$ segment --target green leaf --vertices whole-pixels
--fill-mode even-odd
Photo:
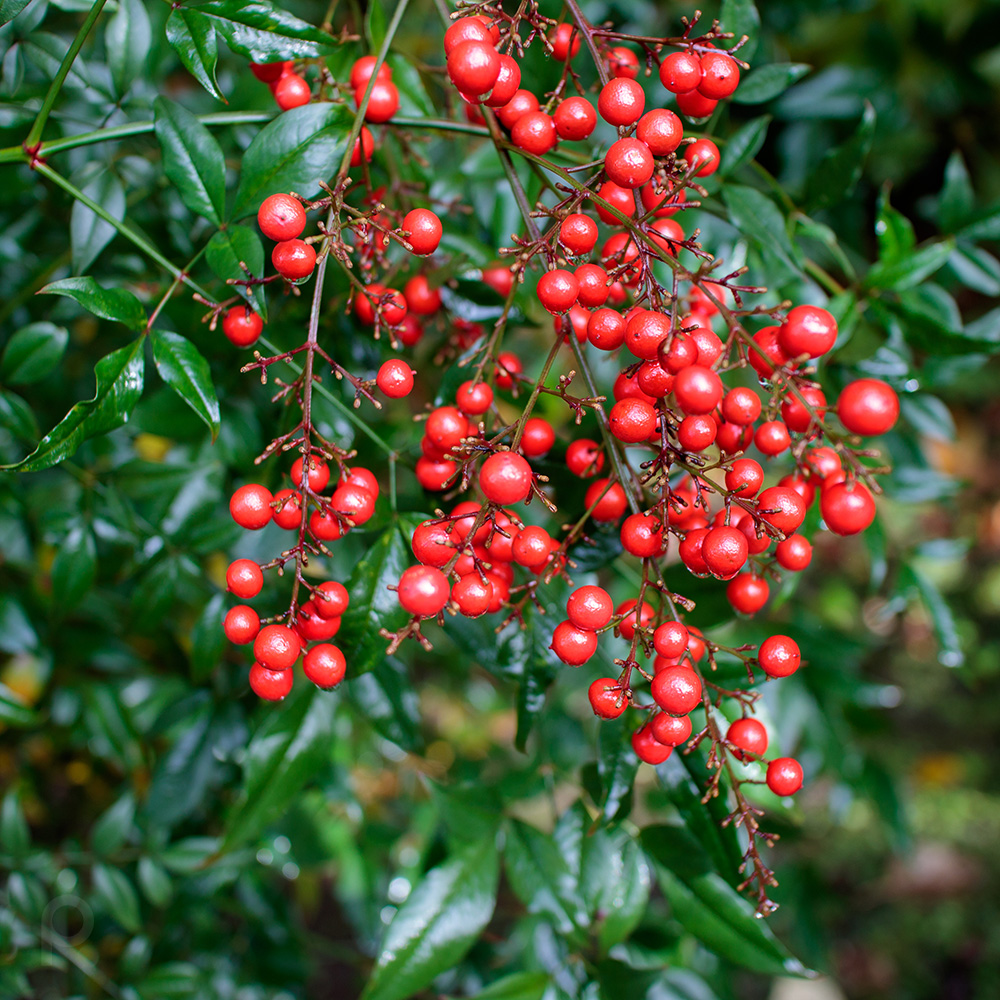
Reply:
[[[168,42],[174,48],[184,65],[205,89],[219,100],[228,103],[219,88],[216,78],[216,69],[218,57],[218,46],[215,28],[211,20],[199,14],[196,9],[181,6],[173,8],[168,16],[165,28]]]
[[[419,71],[410,59],[399,53],[390,52],[385,60],[393,72],[393,82],[400,94],[400,115],[423,115],[427,117],[435,117],[437,113],[433,102],[428,94]]]
[[[235,53],[255,62],[270,62],[315,58],[337,45],[336,40],[319,29],[265,0],[247,3],[242,0],[208,0],[187,5],[188,9],[211,23]]]
[[[87,269],[116,234],[116,230],[112,224],[99,217],[81,201],[74,201],[70,215],[70,242],[72,253],[72,269],[77,274]],[[123,187],[117,176],[110,169],[104,169],[82,188],[84,194],[104,208],[111,217],[119,221],[125,219],[126,201]]]
[[[126,793],[102,814],[92,828],[90,841],[92,850],[100,856],[106,857],[115,853],[125,844],[132,829],[135,816],[135,802],[131,793]]]
[[[132,883],[123,870],[100,863],[94,865],[92,874],[95,897],[106,913],[126,930],[134,934],[141,930],[141,921],[138,896]]]
[[[166,176],[173,183],[186,207],[219,227],[225,214],[225,162],[219,144],[206,127],[193,115],[177,104],[158,97],[154,103],[154,123],[156,135],[162,149]]]
[[[530,913],[541,913],[550,918],[559,933],[565,935],[588,924],[587,914],[577,888],[576,881],[554,839],[531,826],[518,820],[513,820],[508,827],[504,845],[504,864],[510,886]]]
[[[901,568],[899,584],[900,589],[914,588],[918,594],[931,619],[935,634],[940,645],[939,661],[947,667],[960,667],[965,661],[965,657],[958,634],[953,613],[937,586],[923,571],[910,562]]]
[[[0,603],[0,650],[13,654],[38,650],[39,642],[37,634],[21,605],[14,599],[9,597]]]
[[[944,184],[939,196],[938,207],[938,222],[942,230],[947,233],[953,233],[969,222],[974,212],[975,197],[968,171],[961,153],[956,149],[949,158],[944,173]]]
[[[907,257],[915,249],[916,239],[912,224],[906,217],[889,204],[888,190],[884,189],[880,195],[875,227],[879,250],[879,260],[887,264],[891,264]]]
[[[440,973],[453,968],[464,956],[489,922],[495,907],[499,865],[495,841],[490,838],[454,854],[444,863],[426,873],[396,914],[387,928],[372,975],[362,995],[363,1000],[404,1000],[425,989]]]
[[[73,608],[90,592],[96,577],[97,565],[97,551],[95,538],[90,525],[79,521],[71,529],[58,548],[52,568],[52,584],[54,609],[61,616],[64,612]]]
[[[725,176],[733,173],[753,160],[763,146],[769,125],[772,119],[770,115],[763,115],[751,120],[742,126],[728,140],[721,153],[720,175]]]
[[[927,244],[892,262],[879,261],[871,267],[865,279],[864,286],[869,289],[889,289],[897,291],[911,288],[921,283],[945,264],[955,248],[955,239],[949,238],[944,240]]]
[[[550,976],[544,972],[522,972],[511,974],[496,980],[475,995],[473,1000],[541,1000],[551,982]],[[459,998],[450,998],[450,1000],[459,1000]]]
[[[160,864],[148,857],[141,857],[137,866],[137,875],[139,887],[150,903],[158,907],[164,907],[171,899],[173,888],[170,876]]]
[[[649,898],[651,879],[650,867],[634,839],[622,828],[612,831],[598,829],[585,839],[581,872],[581,890],[589,912],[594,914],[599,922],[598,943],[603,954],[628,937],[641,921]]]
[[[739,104],[759,104],[773,99],[779,96],[793,84],[810,72],[812,68],[809,64],[786,63],[788,64],[768,64],[752,70],[740,80],[739,86],[732,97],[733,102]]]
[[[724,30],[734,34],[734,40],[738,40],[745,34],[749,40],[739,51],[738,56],[749,63],[756,51],[761,21],[760,15],[753,0],[723,0],[719,17]]]
[[[26,384],[40,381],[59,365],[69,339],[68,330],[50,323],[42,321],[31,324],[14,333],[6,345],[0,360],[0,380],[12,384]]]
[[[330,760],[336,697],[311,687],[303,689],[282,706],[270,708],[264,722],[254,734],[246,751],[242,788],[238,802],[228,817],[222,851],[226,851],[256,836],[265,825],[281,814],[282,810]]]
[[[39,721],[39,715],[24,703],[20,696],[0,682],[0,721],[7,726],[19,728],[27,728],[37,725]]]
[[[785,218],[772,200],[760,191],[744,185],[728,184],[723,189],[723,198],[729,210],[732,224],[743,234],[749,238],[763,251],[772,253],[793,270],[798,271],[799,267],[796,261],[796,253],[788,234]]]
[[[375,52],[380,50],[385,38],[387,26],[387,17],[382,0],[368,0],[365,22],[365,33],[369,41],[371,50]]]
[[[342,158],[354,115],[346,106],[330,103],[315,103],[286,111],[260,131],[243,155],[240,182],[232,217],[240,218],[258,209],[261,202],[270,195],[279,192],[294,192],[308,198],[319,191],[319,181],[330,181]]]
[[[63,279],[45,285],[37,294],[50,294],[66,296],[72,298],[97,317],[122,323],[137,332],[141,331],[145,328],[147,320],[146,313],[137,297],[126,289],[117,288],[103,289],[90,275]]]
[[[948,264],[963,285],[988,296],[995,297],[1000,295],[1000,261],[983,248],[960,243],[955,249],[949,259]]]
[[[208,363],[192,343],[178,334],[154,329],[150,335],[156,368],[163,380],[177,393],[211,430],[213,442],[218,434],[220,420],[219,407]]]
[[[900,396],[900,407],[902,416],[922,435],[940,441],[954,441],[956,437],[956,429],[953,416],[944,402],[938,397],[925,393],[905,393]]]
[[[394,658],[384,658],[377,661],[369,672],[355,675],[353,662],[349,666],[350,680],[345,690],[349,700],[357,706],[362,717],[373,725],[382,736],[410,752],[417,752],[423,747],[417,722],[420,716],[418,699],[404,664]]]
[[[809,975],[808,971],[774,936],[765,922],[756,917],[752,906],[713,870],[707,856],[697,840],[681,827],[653,826],[642,830],[642,846],[653,861],[659,884],[670,905],[673,917],[713,952],[726,960],[767,975]]]
[[[631,805],[631,794],[639,763],[631,745],[631,730],[623,722],[602,724],[599,730],[597,753],[597,772],[599,792],[595,800],[606,824],[629,813]]]
[[[20,801],[19,796],[16,791],[10,791],[4,796],[0,812],[0,844],[6,852],[18,857],[27,853],[31,841],[29,828]]]
[[[352,571],[347,586],[350,596],[350,603],[342,618],[342,624],[337,639],[350,667],[351,676],[356,676],[372,669],[384,658],[387,640],[379,635],[380,627],[392,632],[406,624],[410,616],[400,605],[395,593],[386,588],[398,584],[400,577],[412,560],[412,553],[404,533],[415,525],[409,517],[389,528],[375,541]]]
[[[222,625],[226,609],[226,596],[218,592],[207,602],[203,611],[191,631],[191,648],[190,659],[192,680],[197,684],[202,684],[210,677],[213,670],[219,662],[227,645]]]
[[[32,0],[0,0],[0,27],[8,23],[22,11]]]
[[[50,433],[46,435],[31,454],[20,462],[0,468],[21,472],[32,472],[51,467],[73,454],[82,442],[90,437],[107,432],[126,423],[142,392],[144,367],[143,356],[143,342],[141,338],[101,359],[95,368],[97,386],[94,398],[76,404]]]
[[[206,258],[209,265],[220,280],[244,280],[250,277],[259,278],[263,276],[265,264],[263,246],[257,233],[248,226],[231,224],[214,233],[206,249]],[[266,302],[263,284],[249,285],[233,285],[233,290],[244,297],[253,309],[266,321],[267,317]],[[240,265],[242,261],[249,269],[249,275]]]
[[[826,154],[808,179],[806,186],[806,201],[810,212],[838,204],[850,195],[861,176],[865,160],[871,148],[875,129],[876,117],[875,108],[866,100],[863,113],[855,133],[844,143]]]
[[[108,22],[105,36],[107,60],[117,94],[121,97],[127,94],[129,87],[148,67],[152,36],[151,24],[142,0],[118,0],[118,9]]]
[[[973,241],[986,240],[995,241],[1000,239],[1000,206],[995,205],[988,209],[975,221],[962,228],[957,235]]]
[[[18,439],[24,442],[30,442],[36,439],[39,433],[36,419],[32,410],[25,400],[17,394],[7,391],[0,391],[0,426],[7,430]]]

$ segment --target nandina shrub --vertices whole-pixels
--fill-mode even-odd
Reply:
[[[418,61],[407,53],[407,0],[360,23],[347,11],[320,27],[269,4],[225,0],[148,11],[138,0],[84,18],[13,4],[7,51],[17,100],[0,157],[9,180],[4,318],[11,327],[0,361],[5,563],[3,720],[76,757],[71,786],[49,794],[44,755],[26,745],[0,818],[0,840],[13,863],[5,927],[14,954],[9,995],[31,995],[47,975],[109,977],[123,996],[204,995],[224,959],[215,940],[236,925],[239,996],[302,987],[301,943],[285,961],[293,923],[307,920],[327,934],[323,910],[294,888],[330,872],[338,924],[367,997],[391,1000],[432,990],[460,996],[616,996],[726,976],[735,965],[767,976],[808,972],[762,918],[783,901],[773,857],[814,788],[846,766],[806,721],[847,712],[863,652],[883,640],[842,625],[834,635],[813,601],[818,583],[866,557],[873,587],[890,600],[928,603],[946,661],[961,655],[940,598],[884,523],[930,479],[915,434],[944,408],[921,384],[939,355],[986,355],[996,347],[983,323],[964,328],[946,286],[927,283],[954,252],[954,238],[935,234],[920,243],[884,193],[877,203],[877,261],[867,264],[831,209],[852,197],[871,141],[875,114],[869,104],[855,132],[814,164],[806,185],[786,189],[755,156],[764,148],[771,118],[737,110],[777,99],[804,69],[758,57],[758,19],[752,3],[724,3],[720,20],[690,14],[664,36],[589,22],[576,4],[470,5],[423,29],[434,40]],[[70,16],[78,42],[58,66],[36,56]],[[976,248],[971,204],[966,216],[938,218]],[[98,935],[86,966],[67,958],[74,942]],[[81,927],[53,921],[61,898]],[[67,830],[56,802],[76,803]]]

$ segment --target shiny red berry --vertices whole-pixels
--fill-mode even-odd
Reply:
[[[568,620],[559,623],[554,630],[550,647],[559,659],[571,666],[579,666],[588,661],[596,651],[598,643],[598,636],[594,631],[579,629]]]
[[[270,196],[263,201],[257,213],[258,224],[263,234],[272,241],[279,242],[295,239],[300,236],[306,225],[306,212],[301,202],[290,195],[278,193]]]
[[[289,670],[272,670],[259,663],[254,663],[251,667],[249,675],[250,688],[262,699],[270,701],[281,701],[290,693],[293,682],[293,672]]]
[[[328,643],[324,643],[315,646],[307,652],[303,660],[303,672],[306,677],[320,688],[326,690],[334,688],[343,680],[346,672],[346,662],[343,652],[335,645]]]
[[[228,566],[226,576],[227,588],[236,596],[242,599],[251,599],[259,594],[263,584],[263,575],[259,565],[251,560],[247,559],[237,559]]]
[[[408,363],[398,359],[390,359],[382,364],[376,376],[376,384],[383,394],[390,398],[397,399],[405,397],[412,391],[414,383],[414,374]]]
[[[228,309],[223,318],[222,327],[224,334],[230,342],[239,347],[249,347],[257,341],[263,329],[263,322],[260,316],[245,305],[238,305]]]
[[[506,505],[523,501],[530,495],[532,480],[531,467],[523,457],[511,452],[499,452],[489,457],[482,465],[479,476],[479,485],[487,499],[497,504]]]
[[[437,568],[421,565],[407,568],[402,575],[398,587],[398,598],[401,606],[410,614],[422,617],[432,617],[443,609],[449,598],[450,588],[446,577]]]
[[[881,380],[865,378],[857,380],[847,385],[842,391],[837,402],[837,415],[849,432],[863,436],[873,436],[885,433],[895,425],[899,415],[899,399],[893,388]]]
[[[560,102],[555,111],[553,117],[555,129],[560,138],[570,141],[578,141],[588,138],[594,130],[597,120],[597,114],[591,102],[584,98],[576,96],[568,98]]]
[[[620,717],[628,706],[628,699],[616,678],[602,677],[592,682],[588,690],[588,698],[595,715],[603,719],[614,719]]]
[[[701,61],[695,53],[690,51],[680,51],[669,54],[661,63],[659,73],[661,82],[666,89],[676,94],[685,93],[696,90],[701,82],[702,78],[702,66]]]
[[[781,635],[774,635],[765,640],[760,646],[758,652],[758,660],[763,671],[770,677],[786,677],[797,671],[801,663],[801,655],[799,646],[794,640],[787,636]]]
[[[794,758],[779,758],[772,760],[767,766],[766,781],[769,788],[775,795],[786,796],[794,794],[802,787],[803,779],[803,773],[801,765]]]
[[[309,244],[297,238],[283,242],[277,243],[272,252],[272,263],[275,268],[286,280],[295,281],[305,278],[312,274],[316,263],[316,250]]]
[[[301,652],[301,643],[292,629],[283,625],[273,624],[262,627],[254,642],[253,651],[256,661],[266,668],[273,670],[287,670],[294,665]]]
[[[768,741],[766,729],[758,720],[751,718],[743,718],[735,721],[729,726],[726,736],[727,741],[735,746],[737,750],[735,754],[740,760],[744,760],[746,755],[753,757],[761,757],[766,752]]]
[[[654,700],[663,711],[673,715],[686,715],[702,702],[702,687],[700,679],[693,669],[683,666],[677,666],[665,669],[655,675],[651,684],[651,692]]]
[[[598,100],[598,111],[604,120],[617,127],[631,125],[638,121],[643,112],[645,104],[645,94],[641,85],[635,80],[623,77],[610,80],[601,90]]]
[[[404,237],[413,249],[413,253],[422,256],[432,254],[437,248],[441,240],[443,229],[439,218],[432,210],[419,208],[410,211],[404,217],[401,228],[408,234]]]
[[[592,585],[584,585],[573,591],[567,602],[567,618],[577,628],[594,631],[604,628],[610,621],[614,612],[614,606],[611,597],[603,588]]]
[[[272,512],[271,503],[273,499],[271,492],[259,484],[248,484],[235,491],[230,500],[230,512],[235,522],[245,529],[258,530],[266,526],[272,520]]]
[[[255,639],[260,629],[260,621],[257,612],[248,606],[244,605],[237,605],[229,610],[226,615],[223,624],[224,633],[229,641],[238,644],[248,644]]]

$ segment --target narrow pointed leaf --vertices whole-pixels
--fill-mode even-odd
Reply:
[[[150,336],[152,344],[154,361],[161,377],[191,408],[210,429],[214,440],[218,433],[220,421],[219,407],[208,363],[195,346],[185,338],[177,334],[153,329]]]
[[[207,262],[218,278],[223,281],[263,277],[265,267],[263,246],[257,233],[247,225],[229,225],[213,234],[206,251]],[[254,310],[266,321],[267,317],[266,302],[263,285],[231,285],[233,291],[243,296]],[[241,266],[241,262],[249,268],[249,274]]]
[[[205,89],[219,100],[228,103],[219,88],[216,78],[216,69],[218,58],[218,46],[215,28],[213,22],[193,8],[177,7],[171,10],[166,23],[166,36],[169,43],[174,48],[184,65]]]
[[[786,91],[789,87],[808,73],[812,68],[809,64],[788,63],[784,64],[770,64],[751,70],[746,76],[741,78],[739,85],[732,98],[735,104],[758,104],[774,99]]]
[[[147,320],[146,313],[138,299],[134,294],[125,289],[116,288],[106,289],[102,287],[90,275],[63,279],[45,285],[37,294],[49,294],[66,296],[72,298],[97,317],[122,323],[137,332],[144,330]]]
[[[0,357],[0,381],[12,384],[24,384],[36,382],[44,378],[58,366],[68,342],[69,334],[65,328],[44,321],[31,324],[17,331],[9,340]]]
[[[854,134],[844,143],[826,154],[808,180],[806,187],[806,201],[811,211],[836,205],[851,194],[861,176],[864,164],[873,142],[876,119],[874,107],[866,100],[861,120]]]
[[[117,233],[113,225],[98,216],[88,207],[79,201],[75,201],[70,213],[70,238],[73,271],[78,274],[87,269]],[[100,205],[116,220],[121,221],[125,218],[126,202],[124,190],[118,177],[108,169],[104,169],[92,180],[83,187],[83,192]]]

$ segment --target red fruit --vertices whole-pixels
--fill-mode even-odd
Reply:
[[[245,305],[238,305],[228,309],[223,318],[222,328],[224,334],[230,342],[239,347],[248,347],[255,343],[263,330],[263,322],[260,316]]]
[[[515,377],[523,373],[523,365],[518,356],[510,352],[501,352],[497,357],[497,364],[495,370],[495,384],[498,389],[509,389],[514,385]]]
[[[598,637],[595,632],[579,629],[567,620],[559,623],[554,630],[550,647],[559,659],[571,666],[579,666],[588,661],[596,651],[598,643]]]
[[[482,465],[479,475],[479,485],[487,499],[497,504],[506,505],[523,501],[530,495],[532,480],[531,467],[524,458],[511,452],[501,452],[490,456]]]
[[[293,682],[293,672],[288,670],[271,670],[255,662],[251,667],[249,675],[250,688],[262,699],[270,701],[281,701],[290,693]]]
[[[655,766],[665,762],[673,751],[673,747],[664,745],[656,740],[648,723],[633,734],[631,740],[633,750],[638,758],[642,761]]]
[[[699,677],[691,668],[684,666],[673,666],[661,671],[655,675],[651,683],[651,692],[654,700],[663,711],[673,715],[686,715],[701,703],[702,695],[702,685]]]
[[[598,99],[598,110],[603,119],[615,127],[633,125],[642,115],[645,103],[645,95],[642,87],[637,81],[626,78],[614,78],[604,85]]]
[[[490,42],[469,40],[455,46],[447,56],[447,66],[449,77],[458,89],[464,94],[477,96],[486,94],[491,91],[500,73],[500,55]]]
[[[366,325],[374,325],[377,313],[381,324],[394,327],[404,320],[407,312],[407,302],[402,293],[378,283],[372,283],[365,288],[362,294],[356,296],[354,302],[354,310],[359,321]]]
[[[273,83],[279,80],[287,66],[289,69],[292,64],[281,61],[269,63],[256,63],[252,62],[249,64],[252,74],[260,81],[266,83]]]
[[[709,530],[702,543],[701,555],[710,572],[718,578],[727,580],[732,578],[746,563],[748,556],[748,542],[745,534],[738,527],[719,525]]]
[[[383,393],[390,398],[396,399],[405,397],[412,391],[414,383],[414,373],[410,368],[409,364],[398,359],[390,359],[382,364],[376,376],[376,384]]]
[[[880,380],[867,378],[857,380],[847,385],[842,391],[837,402],[837,415],[849,432],[864,436],[873,436],[885,433],[895,425],[899,415],[899,400],[895,391],[886,383]]]
[[[638,602],[633,599],[622,602],[615,610],[615,614],[623,616],[618,626],[621,636],[629,642],[634,637],[637,627],[637,619],[635,609]],[[654,609],[648,603],[644,601],[639,611],[638,620],[638,625],[644,628],[648,627],[655,617]]]
[[[725,420],[741,425],[748,425],[754,423],[761,413],[761,402],[759,397],[752,389],[744,387],[736,387],[725,394],[721,406],[721,411]]]
[[[593,250],[598,238],[598,228],[595,222],[587,216],[579,213],[575,213],[567,216],[560,225],[559,238],[560,243],[573,255],[579,255],[588,254]]]
[[[702,79],[697,86],[698,91],[703,97],[715,100],[730,97],[737,87],[740,77],[739,65],[728,55],[721,52],[710,52],[701,56]]]
[[[721,400],[723,389],[721,380],[715,372],[699,365],[690,365],[677,373],[674,389],[674,395],[678,405],[686,414],[706,414],[714,410]]]
[[[576,56],[579,51],[581,42],[581,36],[575,25],[568,23],[559,23],[549,35],[549,40],[552,46],[552,54],[555,59],[563,62]]]
[[[520,149],[538,156],[542,156],[556,146],[557,134],[552,117],[542,111],[534,111],[519,117],[511,129],[511,141]]]
[[[651,732],[656,741],[668,747],[676,747],[682,745],[690,737],[692,730],[692,723],[689,716],[685,715],[676,716],[665,713],[658,713],[650,720],[649,727]]]
[[[781,413],[782,419],[790,430],[800,433],[806,432],[812,424],[813,416],[803,403],[795,396],[790,393],[783,401],[781,407]],[[826,409],[826,399],[822,390],[817,387],[806,386],[798,390],[803,400],[811,407],[819,421],[823,419]]]
[[[797,534],[793,534],[778,543],[775,549],[775,556],[778,563],[784,568],[790,571],[802,571],[810,564],[812,556],[812,546],[804,536]]]
[[[546,563],[552,550],[553,541],[547,531],[539,526],[529,525],[520,531],[515,538],[512,545],[512,552],[514,560],[520,565],[529,568],[540,567]]]
[[[701,82],[703,73],[701,61],[695,53],[690,51],[679,51],[668,55],[661,63],[659,73],[661,82],[666,89],[676,94],[685,93],[695,90]]]
[[[459,388],[456,394],[456,402],[459,409],[465,415],[480,415],[486,412],[492,403],[494,396],[492,388],[484,382],[475,383],[466,380]]]
[[[584,585],[573,591],[567,601],[567,618],[576,628],[594,631],[604,628],[611,620],[614,610],[614,606],[610,595],[601,587],[590,585]]]
[[[637,124],[636,139],[645,144],[654,156],[664,156],[676,150],[683,136],[683,126],[679,118],[671,111],[664,109],[654,109],[642,116]]]
[[[372,54],[361,57],[355,61],[352,67],[349,80],[351,88],[355,90],[362,87],[366,87],[375,70],[377,59]],[[392,81],[392,69],[388,64],[383,62],[378,68],[377,79],[387,81]],[[447,32],[446,34],[446,49],[447,47]]]
[[[791,441],[787,426],[781,421],[767,421],[759,425],[754,435],[754,441],[758,449],[767,456],[776,456],[790,447]]]
[[[266,668],[273,670],[287,670],[294,665],[301,652],[301,645],[293,630],[285,625],[272,624],[262,628],[254,641],[253,651],[256,661]]]
[[[664,540],[662,519],[657,514],[648,511],[629,515],[622,524],[620,534],[623,547],[629,553],[639,558],[653,558],[663,553]]]
[[[296,620],[295,631],[301,639],[303,646],[311,642],[322,642],[333,638],[339,630],[341,625],[341,620],[340,616],[325,618],[319,615],[315,603],[311,600],[304,603],[299,610]]]
[[[310,490],[316,493],[321,492],[328,484],[330,477],[330,470],[326,463],[316,455],[310,453],[309,460],[307,482]],[[290,470],[290,477],[296,486],[302,486],[303,457],[294,461]]]
[[[356,525],[361,525],[367,522],[373,516],[375,507],[375,496],[367,489],[351,483],[343,483],[333,493],[329,502],[330,510],[350,519]]]
[[[675,621],[668,621],[657,627],[653,634],[654,647],[658,655],[671,659],[678,659],[688,648],[690,637],[689,631],[682,623]]]
[[[838,329],[834,318],[826,309],[802,304],[790,310],[785,322],[780,328],[779,339],[782,349],[789,358],[793,358],[806,355],[811,358],[817,358],[831,349],[836,341]]]
[[[566,458],[567,467],[572,474],[582,478],[589,478],[600,473],[604,465],[604,457],[597,442],[590,439],[581,438],[574,441],[567,447]]]
[[[764,472],[759,463],[751,459],[737,459],[732,463],[732,467],[726,472],[725,481],[727,490],[733,491],[735,495],[745,498],[749,498],[756,495],[764,480]]]
[[[673,216],[679,210],[679,206],[686,201],[686,194],[682,188],[675,191],[673,182],[668,180],[665,189],[657,191],[657,182],[652,181],[641,189],[640,195],[643,206],[647,212],[653,212],[656,218]]]
[[[450,536],[450,529],[446,523],[428,520],[423,522],[414,529],[411,542],[411,546],[414,556],[422,563],[440,568],[446,564],[454,554],[455,550],[451,543]]]
[[[682,562],[694,575],[706,576],[710,572],[702,556],[702,546],[709,529],[701,527],[687,530],[685,536],[679,545],[678,552]]]
[[[314,647],[307,652],[303,661],[303,672],[306,677],[320,688],[326,690],[334,688],[343,680],[346,670],[346,661],[341,649],[327,642]]]
[[[291,489],[284,489],[277,492],[274,496],[275,505],[273,511],[273,522],[285,530],[294,530],[300,527],[302,519],[302,501],[301,494]]]
[[[635,214],[635,200],[633,191],[627,188],[622,187],[609,180],[602,185],[598,192],[598,197],[602,199],[630,219]],[[620,220],[599,203],[595,202],[595,206],[599,219],[609,225],[620,225]]]
[[[615,678],[603,677],[592,682],[588,690],[588,697],[595,715],[603,719],[615,719],[622,715],[628,706],[628,701],[621,687]]]
[[[432,411],[426,422],[424,432],[426,436],[440,452],[445,453],[461,443],[469,432],[469,423],[467,419],[457,408],[449,406],[441,406]]]
[[[402,573],[398,587],[398,597],[400,605],[410,614],[421,617],[430,617],[436,615],[443,609],[449,598],[449,585],[446,577],[437,568],[421,565],[410,567]]]
[[[724,456],[747,450],[753,438],[753,427],[744,427],[724,421],[719,427],[716,436],[716,443]]]
[[[736,612],[747,615],[753,615],[763,607],[769,597],[769,585],[763,578],[756,576],[750,572],[737,575],[728,583],[726,592],[727,598]]]
[[[397,87],[389,81],[377,79],[371,91],[366,111],[364,116],[366,121],[378,124],[389,121],[399,108],[399,93]],[[360,108],[366,88],[357,88],[354,94],[355,106]]]
[[[608,523],[616,521],[624,514],[627,507],[627,501],[624,490],[619,483],[613,483],[606,479],[597,479],[587,490],[584,499],[584,505],[587,510],[592,508],[591,515],[594,521],[598,523]]]
[[[567,312],[576,301],[579,290],[579,282],[571,272],[561,269],[554,269],[543,274],[538,283],[537,294],[542,305],[549,312],[554,314]]]
[[[702,415],[693,415],[684,418],[679,425],[677,433],[678,444],[686,451],[693,453],[700,453],[710,446],[716,439],[718,426],[710,416]]]
[[[521,438],[521,450],[528,458],[539,458],[547,454],[555,442],[555,431],[546,419],[534,417],[526,421]]]
[[[237,559],[228,566],[226,577],[228,590],[241,599],[251,599],[259,594],[263,584],[263,575],[259,565],[251,560],[247,559]]]
[[[417,208],[407,213],[403,220],[401,229],[410,234],[404,237],[413,249],[413,253],[422,256],[431,254],[438,248],[443,232],[441,221],[435,213],[427,209]]]
[[[521,71],[517,62],[509,55],[501,54],[499,72],[490,95],[483,101],[489,108],[498,109],[504,107],[518,91],[521,81]]]
[[[786,796],[794,794],[802,787],[803,779],[803,772],[800,764],[794,758],[778,758],[773,760],[768,764],[766,778],[767,785],[774,794],[781,796]]]
[[[856,482],[840,482],[822,490],[820,501],[820,513],[830,530],[841,536],[847,536],[859,533],[869,527],[875,518],[876,508],[872,495],[863,484]]]
[[[779,342],[780,327],[773,326],[764,328],[753,336],[753,346],[748,346],[747,353],[751,365],[762,378],[768,377],[774,373],[775,368],[784,366],[789,360]]]
[[[527,114],[539,111],[539,102],[536,96],[528,90],[518,89],[510,101],[499,110],[497,114],[504,127],[511,130],[519,119]]]
[[[578,302],[581,306],[589,308],[602,306],[609,296],[610,288],[610,283],[607,271],[599,265],[591,263],[584,263],[573,272],[579,283]],[[587,313],[587,331],[589,336],[590,313]],[[624,322],[622,322],[622,334],[624,331]]]
[[[578,141],[588,138],[592,133],[597,123],[597,114],[592,104],[583,97],[570,97],[560,102],[553,115],[555,129],[560,138],[571,141]]]
[[[242,645],[252,642],[258,634],[260,627],[259,615],[251,607],[244,605],[237,605],[228,611],[224,620],[223,627],[226,638],[231,642]]]
[[[272,92],[278,106],[284,111],[308,104],[312,96],[310,87],[304,78],[294,73],[290,73],[283,76],[273,85]]]
[[[442,301],[440,291],[436,288],[431,288],[426,276],[421,274],[410,278],[404,286],[403,293],[409,312],[422,316],[435,314],[440,308]]]
[[[286,280],[295,281],[305,278],[312,274],[316,263],[316,250],[309,244],[297,238],[276,244],[272,252],[272,263],[275,268]]]
[[[357,466],[348,470],[341,480],[342,485],[345,483],[360,487],[368,491],[374,499],[378,498],[380,491],[377,479],[371,471],[363,467]]]
[[[473,618],[479,617],[487,612],[493,599],[493,584],[488,580],[483,580],[476,571],[463,576],[451,587],[451,598],[455,603],[463,616]]]
[[[636,376],[636,380],[643,393],[654,398],[661,398],[672,392],[674,383],[674,375],[661,366],[658,360],[652,359],[643,362],[640,367]]]
[[[719,151],[715,143],[708,139],[699,139],[687,146],[684,151],[684,158],[693,170],[695,176],[704,177],[713,174],[718,168],[720,161]]]
[[[489,27],[477,16],[459,18],[450,24],[444,35],[444,47],[446,56],[451,54],[453,50],[464,42],[473,41],[488,43],[493,42]]]
[[[341,583],[334,581],[328,581],[319,585],[313,592],[312,601],[319,616],[326,619],[340,617],[347,609],[349,602],[349,596],[347,590]]]
[[[634,51],[622,46],[616,46],[609,52],[609,69],[613,76],[634,79],[638,76],[640,66],[638,57]]]
[[[777,486],[763,490],[758,497],[758,513],[765,522],[787,535],[795,531],[802,523],[806,514],[807,506],[801,496],[792,488]]]
[[[743,718],[733,722],[729,727],[726,736],[727,741],[739,749],[733,755],[742,761],[748,753],[752,757],[761,757],[766,752],[768,741],[766,729],[758,720],[751,718]]]
[[[771,543],[770,537],[761,528],[761,532],[758,536],[758,528],[752,517],[748,516],[739,521],[738,528],[743,532],[747,539],[749,553],[753,555],[761,554],[769,548]]]
[[[245,529],[254,530],[262,529],[271,521],[272,515],[271,503],[273,499],[272,494],[264,486],[257,484],[248,484],[235,491],[230,500],[230,512],[235,522]]]
[[[609,428],[616,438],[627,443],[636,443],[646,440],[655,429],[657,421],[657,411],[649,404],[639,399],[629,398],[616,402],[610,412],[608,420]]]
[[[653,155],[646,143],[634,138],[624,138],[616,141],[609,147],[604,160],[605,170],[609,179],[620,186],[632,189],[638,188],[648,182],[652,175],[654,167]]]
[[[270,196],[262,202],[257,215],[259,228],[266,237],[276,242],[291,240],[300,236],[306,225],[306,212],[301,202],[290,195],[278,193]]]
[[[703,96],[697,90],[689,93],[681,93],[677,95],[677,104],[680,111],[687,117],[694,119],[701,119],[706,118],[714,112],[718,102]]]
[[[802,498],[807,508],[810,506],[815,498],[815,492],[816,488],[812,481],[798,472],[780,478],[778,485],[792,489]]]
[[[671,324],[669,316],[649,310],[641,309],[635,311],[627,321],[624,340],[626,347],[637,359],[650,360],[657,358],[660,346],[670,334]]]
[[[788,636],[780,635],[774,635],[765,640],[760,646],[758,652],[758,660],[762,670],[770,677],[786,677],[796,672],[801,664],[801,656],[799,647],[795,641]]]

